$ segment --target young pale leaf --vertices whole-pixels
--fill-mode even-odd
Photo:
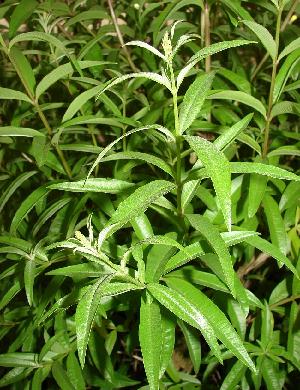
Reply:
[[[265,194],[263,201],[263,205],[265,214],[267,218],[268,226],[270,234],[271,241],[285,256],[289,251],[290,247],[289,246],[289,242],[287,234],[285,228],[285,224],[281,215],[277,202],[269,194]]]
[[[242,342],[234,329],[223,312],[204,294],[190,283],[182,279],[172,278],[167,278],[166,283],[173,289],[177,291],[190,301],[192,305],[202,312],[212,326],[215,333],[221,342],[236,356],[247,366],[252,370],[255,371],[255,367],[246,350]]]
[[[251,113],[241,120],[233,125],[233,126],[220,135],[214,142],[214,147],[215,145],[218,150],[223,150],[230,145],[241,132],[246,129],[253,116],[253,114]]]
[[[260,113],[265,117],[266,117],[266,109],[264,105],[257,99],[250,95],[244,92],[240,91],[228,90],[223,90],[225,91],[213,92],[208,94],[207,99],[222,99],[235,100],[251,107]]]
[[[188,325],[186,325],[183,321],[179,320],[178,323],[184,335],[185,340],[188,348],[190,358],[193,364],[193,366],[195,374],[198,374],[200,368],[201,360],[201,344],[196,330]]]
[[[15,213],[15,214],[12,220],[10,228],[10,234],[15,235],[19,226],[22,221],[26,216],[33,208],[37,203],[47,195],[49,191],[47,187],[47,185],[44,185],[39,187],[28,196],[21,204]]]
[[[217,228],[209,222],[209,220],[204,217],[200,215],[187,215],[187,217],[192,226],[204,236],[218,256],[226,282],[229,288],[234,296],[236,295],[234,279],[234,272],[230,254],[226,245],[224,241]]]
[[[32,102],[30,98],[25,94],[22,92],[14,90],[8,88],[4,88],[0,87],[0,99],[17,100],[19,100],[27,102],[32,104]]]
[[[255,173],[251,173],[253,174],[250,174],[249,193],[248,210],[248,214],[249,218],[252,218],[256,213],[258,209],[259,208],[266,191],[268,177],[266,176],[259,175]]]
[[[165,61],[166,61],[166,57],[159,51],[154,47],[145,42],[141,41],[130,41],[125,44],[125,46],[138,46],[146,49],[151,52],[155,55],[159,57]]]
[[[161,323],[161,317],[159,303],[146,293],[141,301],[140,312],[139,339],[141,347],[144,365],[149,385],[150,390],[157,390],[159,387],[160,361],[161,348],[162,344]]]
[[[48,186],[49,189],[54,189],[73,192],[95,192],[115,194],[119,193],[133,187],[134,184],[124,181],[116,179],[96,178],[91,178],[93,179],[84,180],[73,182],[65,182],[53,184]]]
[[[75,315],[76,330],[77,340],[77,345],[79,360],[82,367],[84,366],[87,346],[92,325],[100,304],[100,299],[103,295],[102,292],[103,284],[109,283],[110,277],[106,276],[107,277],[101,278],[91,286],[90,285],[86,292],[80,300],[77,307]]]
[[[191,84],[184,97],[182,105],[180,106],[179,121],[179,131],[181,135],[184,131],[188,129],[196,118],[201,109],[206,97],[207,93],[211,87],[212,81],[216,73],[212,72],[207,74],[203,74],[197,77],[195,81]]]
[[[245,20],[243,22],[247,27],[251,29],[253,33],[257,36],[273,60],[274,60],[277,55],[277,51],[276,44],[272,36],[268,30],[263,26],[253,21],[249,21]]]
[[[167,136],[170,140],[175,141],[175,139],[172,133],[167,129],[159,125],[150,125],[146,126],[134,129],[127,132],[105,147],[94,162],[88,173],[86,180],[88,179],[95,168],[100,162],[107,153],[116,144],[121,140],[126,137],[134,133],[142,131],[149,129],[155,129]]]
[[[221,211],[222,211],[227,229],[231,231],[231,178],[230,165],[224,154],[220,151],[210,142],[201,137],[189,136],[184,136],[205,167],[208,174],[212,181],[214,187]]]
[[[276,166],[261,163],[235,162],[230,162],[230,168],[232,173],[255,173],[271,177],[278,179],[291,180],[300,181],[300,177],[293,173],[285,170]]]
[[[169,80],[165,75],[163,76],[156,73],[150,72],[141,72],[137,73],[133,73],[121,76],[114,79],[108,82],[98,94],[96,100],[103,93],[107,90],[118,84],[119,84],[126,80],[134,78],[145,78],[149,80],[154,81],[159,84],[164,85],[170,92],[171,90],[171,84]]]
[[[192,68],[200,61],[205,58],[224,50],[234,47],[242,46],[243,45],[257,42],[242,40],[233,40],[229,41],[220,42],[216,43],[202,49],[195,54],[190,59],[188,63],[179,73],[177,79],[177,88],[178,90],[182,82]]]
[[[223,361],[221,357],[218,343],[216,339],[215,333],[211,326],[202,312],[201,308],[197,307],[193,304],[181,294],[174,290],[157,283],[148,283],[147,288],[152,295],[164,306],[179,318],[186,322],[190,325],[200,330],[212,350],[212,351],[219,361]]]

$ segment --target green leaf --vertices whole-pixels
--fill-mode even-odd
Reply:
[[[94,9],[92,10],[91,10],[80,12],[76,15],[66,21],[65,26],[65,27],[69,27],[68,28],[77,23],[80,23],[87,20],[91,21],[95,19],[104,20],[102,19],[107,19],[108,17],[107,13],[103,10],[99,9]]]
[[[261,163],[257,163],[251,162],[252,163],[245,162],[239,163],[241,162],[230,162],[230,168],[232,173],[255,173],[267,176],[278,179],[291,180],[299,181],[300,177],[291,172],[285,170],[276,166]]]
[[[4,374],[0,380],[0,387],[6,387],[7,389],[7,386],[13,384],[22,380],[29,376],[34,369],[34,368],[33,368],[16,367]]]
[[[219,361],[222,361],[218,344],[215,335],[215,333],[211,326],[202,312],[202,309],[197,307],[193,304],[181,294],[174,290],[157,283],[148,283],[147,288],[154,297],[156,299],[164,306],[179,318],[186,322],[190,325],[200,330],[212,350],[212,351]]]
[[[25,182],[32,176],[38,172],[34,171],[28,171],[30,172],[25,172],[21,174],[9,184],[5,190],[0,198],[0,212],[2,211],[4,207],[7,202],[19,187]],[[1,128],[0,131],[1,133]]]
[[[214,144],[200,137],[190,136],[184,136],[205,167],[209,177],[211,178],[221,210],[223,214],[226,226],[229,231],[231,230],[231,178],[230,165],[224,154],[218,150]]]
[[[297,65],[300,58],[300,49],[297,49],[287,56],[287,57],[284,62],[281,66],[275,79],[274,89],[273,96],[273,104],[278,101],[280,97],[288,79],[290,77],[291,73],[296,65]]]
[[[37,368],[42,366],[38,363],[38,355],[34,353],[26,352],[13,352],[15,353],[10,353],[0,354],[0,366],[5,367],[32,367]]]
[[[30,96],[31,97],[35,96],[34,95],[34,91],[36,83],[35,77],[31,66],[29,62],[22,52],[16,47],[12,47],[9,52],[9,56],[12,63],[18,74],[22,82]]]
[[[8,136],[15,137],[13,136],[22,137],[44,137],[44,134],[39,131],[29,128],[25,128],[10,126],[3,126],[5,127],[0,127],[0,137],[3,136]]]
[[[0,87],[0,99],[15,100],[19,100],[27,102],[32,104],[32,102],[30,98],[25,94],[22,92],[14,90],[8,88],[4,88]]]
[[[76,390],[74,386],[72,384],[69,377],[68,377],[67,373],[62,366],[60,362],[57,361],[53,363],[52,368],[52,373],[55,380],[59,387],[60,388],[63,390]]]
[[[159,51],[154,47],[145,42],[141,41],[130,41],[125,44],[125,46],[137,46],[145,49],[151,52],[155,55],[159,57],[165,61],[166,61],[166,57]]]
[[[94,277],[98,277],[110,274],[114,271],[108,267],[109,266],[103,264],[103,266],[99,264],[93,263],[81,263],[83,264],[79,264],[58,268],[47,273],[47,275],[61,275],[71,277],[80,277],[85,278]]]
[[[11,223],[10,230],[11,235],[15,235],[21,222],[39,201],[40,201],[47,195],[49,191],[47,187],[47,185],[44,185],[39,187],[30,194],[20,205],[15,213]]]
[[[262,238],[257,236],[253,236],[245,240],[247,243],[255,247],[261,251],[268,254],[269,255],[274,258],[280,263],[278,264],[285,264],[288,269],[295,274],[298,279],[299,277],[298,273],[297,271],[290,260],[274,245],[270,243]]]
[[[84,380],[82,371],[77,359],[76,355],[72,352],[68,354],[68,355],[66,363],[67,369],[67,374],[70,380],[70,381],[76,390],[84,390],[86,389],[85,382]]]
[[[102,292],[102,288],[104,283],[109,283],[110,278],[107,276],[99,279],[97,282],[90,286],[86,292],[81,298],[78,304],[75,315],[76,330],[77,340],[77,345],[79,360],[82,367],[84,366],[87,346],[92,325],[100,304],[100,299],[103,295]]]
[[[50,87],[59,80],[60,80],[71,74],[75,71],[73,64],[72,65],[70,62],[59,66],[46,75],[38,84],[36,88],[35,94],[37,101],[41,95]],[[78,61],[78,66],[83,69],[95,66],[110,64],[109,62],[97,61]]]
[[[204,217],[200,215],[187,215],[187,217],[192,226],[204,236],[218,256],[225,279],[228,286],[234,296],[236,295],[234,279],[234,272],[230,254],[224,241],[217,228],[209,222],[209,220]]]
[[[281,378],[280,373],[276,364],[276,363],[269,359],[269,358],[265,357],[263,360],[261,369],[263,378],[267,386],[267,390],[278,390],[282,389],[283,385],[280,376]]]
[[[291,42],[283,49],[278,58],[278,62],[279,61],[283,58],[291,53],[295,50],[299,49],[300,47],[300,37],[295,39]]]
[[[119,204],[118,208],[112,216],[105,228],[100,233],[98,243],[98,248],[100,248],[104,239],[111,235],[115,231],[122,227],[124,225],[131,220],[137,217],[146,211],[147,208],[156,200],[163,195],[169,192],[175,188],[175,184],[164,180],[155,180],[141,187],[136,190],[129,196]]]
[[[130,159],[136,159],[141,160],[158,167],[170,175],[173,176],[172,168],[171,168],[169,164],[162,159],[154,155],[148,154],[148,153],[129,151],[124,151],[126,152],[121,152],[113,154],[110,155],[102,159],[103,162],[106,161],[125,160]]]
[[[220,68],[219,70],[218,68],[218,74],[219,74],[227,79],[236,86],[237,89],[241,91],[251,95],[251,85],[249,81],[244,77],[228,69],[224,68]]]
[[[266,194],[263,199],[263,203],[264,211],[266,216],[272,244],[279,248],[281,252],[285,255],[288,253],[290,248],[287,234],[285,228],[285,224],[281,215],[277,202],[270,195]]]
[[[201,344],[199,338],[199,336],[195,330],[195,329],[184,323],[183,321],[179,320],[178,323],[184,335],[185,340],[188,348],[190,358],[193,364],[193,366],[195,374],[198,374],[200,368],[201,360]]]
[[[159,305],[152,297],[147,294],[141,300],[140,314],[139,337],[142,353],[144,365],[149,385],[150,390],[157,390],[159,387],[160,361],[159,357],[160,357],[162,343],[161,326],[161,317]]]
[[[271,118],[273,118],[279,115],[286,114],[294,114],[300,116],[300,103],[298,103],[290,101],[283,101],[275,104],[274,105],[272,108],[271,113]]]
[[[65,182],[53,184],[46,187],[52,190],[54,189],[73,192],[95,192],[115,194],[119,193],[130,188],[134,186],[134,184],[124,181],[115,179],[97,178],[92,178],[92,179],[76,181],[77,182]]]
[[[139,240],[143,240],[151,237],[154,235],[151,223],[148,218],[145,214],[141,214],[141,215],[131,220],[131,224]]]
[[[249,114],[244,118],[236,123],[231,127],[219,136],[213,143],[219,151],[226,149],[238,136],[242,131],[246,129],[246,128],[250,122],[253,116],[252,112],[251,114]]]
[[[237,361],[231,368],[224,380],[220,388],[220,390],[235,390],[237,386],[244,376],[247,368],[241,361]]]
[[[189,300],[192,305],[202,312],[209,322],[220,341],[239,359],[248,367],[255,372],[255,367],[246,350],[242,342],[234,329],[223,312],[204,294],[198,289],[188,282],[182,279],[172,278],[167,278],[166,283],[173,289],[179,292],[184,297]]]
[[[160,372],[159,377],[162,378],[171,360],[174,348],[175,342],[175,327],[176,325],[174,320],[172,317],[171,313],[161,307],[161,341],[160,364]]]
[[[253,173],[251,174],[250,175],[249,194],[248,211],[248,217],[251,218],[255,215],[258,209],[259,208],[263,198],[264,197],[267,186],[267,176],[257,175],[259,174]]]
[[[261,328],[261,340],[260,340],[263,347],[266,348],[270,343],[272,339],[273,333],[274,323],[274,319],[271,311],[266,301],[264,307],[264,308],[261,312],[262,319]]]
[[[165,274],[183,265],[197,257],[203,254],[204,254],[204,250],[198,242],[195,243],[190,245],[186,247],[184,247],[184,251],[180,251],[170,258],[167,263],[165,267],[164,274]]]
[[[39,3],[35,0],[21,0],[21,1],[15,8],[11,16],[10,15],[9,32],[9,38],[13,37],[17,31],[20,26],[30,17],[37,7]]]
[[[36,265],[35,261],[34,256],[31,256],[26,262],[24,269],[24,282],[27,300],[29,305],[33,307],[33,288],[36,270]]]
[[[243,22],[247,27],[251,29],[253,33],[257,36],[273,60],[274,60],[277,55],[277,51],[276,44],[272,36],[268,30],[263,26],[253,21],[249,21],[245,20]]]
[[[180,134],[183,134],[185,130],[189,128],[193,122],[197,117],[202,107],[206,97],[207,93],[211,87],[212,81],[216,73],[212,72],[208,74],[203,74],[197,77],[195,81],[190,86],[185,94],[183,101],[180,107],[179,120],[179,130]]]
[[[246,44],[255,43],[257,42],[242,40],[234,40],[230,41],[226,41],[215,43],[198,51],[198,52],[191,57],[188,63],[179,73],[177,79],[177,88],[178,90],[182,82],[192,68],[200,61],[205,58],[224,50],[235,47],[241,46]]]
[[[251,95],[241,91],[227,90],[223,90],[225,91],[213,92],[208,94],[207,99],[218,99],[235,100],[239,102],[247,105],[251,107],[263,115],[264,118],[266,118],[266,109],[264,105],[257,99],[252,96]]]

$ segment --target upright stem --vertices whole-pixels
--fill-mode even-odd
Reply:
[[[276,52],[273,61],[271,81],[268,102],[267,116],[265,129],[264,136],[264,141],[263,146],[262,157],[265,158],[268,152],[269,140],[270,125],[272,120],[271,113],[273,105],[273,99],[275,83],[277,68],[279,41],[281,22],[282,8],[282,4],[280,4],[280,5],[277,17],[276,29],[275,38],[276,48]]]
[[[177,215],[181,218],[183,217],[182,202],[182,191],[181,168],[182,167],[181,160],[181,136],[179,126],[178,103],[177,89],[173,69],[171,63],[169,67],[170,70],[172,90],[173,100],[173,105],[174,119],[175,127],[176,149],[176,173],[177,195]]]
[[[208,2],[206,0],[204,7],[204,31],[205,47],[206,47],[210,46],[211,42],[210,31],[210,10]],[[205,59],[205,70],[207,73],[210,72],[211,68],[211,56],[207,56]]]

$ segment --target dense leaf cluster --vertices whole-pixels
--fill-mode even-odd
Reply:
[[[1,87],[0,136],[0,227],[0,387],[10,389],[146,389],[267,390],[294,389],[300,378],[300,329],[298,301],[300,297],[299,180],[299,113],[300,29],[296,23],[300,13],[299,0],[233,0],[99,1],[5,0],[0,6]]]

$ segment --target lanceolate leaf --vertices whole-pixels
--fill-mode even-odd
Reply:
[[[15,8],[11,16],[10,17],[9,32],[9,36],[10,38],[14,36],[18,29],[21,25],[23,23],[29,18],[34,11],[38,5],[38,2],[35,0],[22,0]]]
[[[235,297],[236,291],[235,293],[234,272],[230,254],[225,243],[216,227],[211,224],[208,219],[199,215],[187,215],[187,217],[192,226],[204,236],[218,256],[222,269],[224,276],[228,286]]]
[[[186,325],[183,321],[179,320],[179,325],[184,335],[185,339],[189,352],[190,359],[192,360],[193,365],[195,373],[198,374],[201,362],[201,344],[196,330],[188,325]]]
[[[259,39],[273,60],[274,60],[277,54],[276,44],[272,36],[268,30],[263,26],[253,21],[250,21],[244,20],[243,23],[252,30],[252,31]]]
[[[188,282],[184,280],[175,278],[167,278],[167,284],[191,302],[190,303],[203,313],[213,328],[216,335],[225,346],[247,366],[255,372],[255,368],[242,342],[234,329],[224,314],[209,298],[198,289]]]
[[[247,368],[241,361],[237,361],[231,368],[229,372],[225,378],[221,386],[220,390],[234,390],[241,380],[244,375]]]
[[[244,92],[240,91],[229,90],[226,90],[222,91],[218,91],[210,93],[207,97],[207,99],[218,99],[235,100],[251,107],[260,113],[265,117],[266,117],[266,109],[264,105],[257,99],[250,95]]]
[[[42,137],[45,135],[39,131],[29,128],[25,128],[10,126],[6,126],[4,127],[0,127],[0,137],[2,136],[21,137]]]
[[[11,235],[15,235],[18,228],[20,224],[25,217],[33,208],[37,203],[39,201],[45,197],[48,194],[49,190],[47,189],[47,185],[44,185],[39,187],[28,196],[21,204],[17,210],[15,214],[11,223],[10,229]]]
[[[84,180],[73,182],[65,182],[53,184],[48,186],[49,189],[54,189],[73,192],[95,192],[115,194],[119,193],[130,188],[134,186],[134,184],[124,181],[115,179],[97,178],[92,179]]]
[[[150,390],[157,390],[159,387],[160,361],[161,347],[162,346],[161,339],[161,316],[158,302],[151,297],[147,292],[141,300],[140,314],[139,337],[143,357],[143,361],[149,385]]]
[[[183,134],[185,130],[187,130],[196,118],[201,109],[206,97],[206,95],[211,86],[215,73],[211,72],[212,73],[200,75],[191,85],[187,91],[184,97],[182,105],[180,106],[179,123],[179,128],[180,134]]]
[[[160,364],[160,372],[159,376],[161,379],[171,360],[174,348],[175,342],[175,328],[176,324],[172,314],[166,310],[161,307],[161,341]]]
[[[258,209],[265,194],[267,183],[268,176],[259,175],[255,173],[251,173],[253,174],[250,174],[249,197],[248,206],[248,215],[251,219],[256,213]]]
[[[131,46],[138,46],[143,48],[146,49],[151,52],[155,55],[159,57],[165,61],[166,61],[166,59],[164,55],[154,47],[145,42],[141,41],[131,41],[129,42],[128,42],[124,45]]]
[[[279,248],[281,252],[285,255],[289,252],[289,243],[287,234],[285,230],[285,224],[281,216],[278,204],[269,194],[265,194],[263,201],[263,205],[265,214],[267,218],[268,226],[272,243]]]
[[[226,226],[229,231],[231,230],[231,178],[230,165],[224,154],[217,149],[212,143],[200,137],[190,136],[184,136],[205,167],[212,181],[219,203],[220,208],[223,214]]]
[[[80,363],[83,368],[85,360],[86,351],[90,333],[94,318],[96,314],[100,304],[100,299],[102,295],[102,291],[101,290],[103,283],[109,283],[109,277],[105,277],[99,279],[96,283],[89,287],[84,296],[80,300],[77,307],[75,315],[76,330],[77,338],[77,344],[79,359]]]
[[[26,262],[24,270],[24,284],[28,303],[31,307],[33,304],[33,291],[34,281],[36,269],[36,265],[35,261],[34,256],[30,256],[30,257]]]
[[[25,94],[22,92],[14,90],[8,88],[4,88],[0,87],[0,99],[6,99],[10,100],[14,99],[15,100],[19,100],[27,102],[32,104],[32,102],[30,98]]]
[[[279,61],[284,57],[288,55],[294,51],[295,50],[300,48],[300,37],[295,39],[283,49],[278,58],[278,62]]]
[[[293,173],[283,169],[276,166],[261,163],[235,162],[230,162],[230,168],[232,173],[255,173],[279,179],[300,181],[300,177]]]
[[[207,318],[203,315],[202,310],[198,308],[182,295],[174,290],[157,283],[148,283],[147,288],[152,295],[164,306],[174,314],[178,317],[192,326],[200,330],[215,355],[220,361],[222,360],[220,355],[219,346],[215,337],[215,333],[212,328],[211,324],[208,323]]]
[[[20,50],[16,47],[12,47],[9,53],[9,55],[10,59],[14,66],[18,74],[18,75],[26,89],[30,97],[34,97],[34,91],[36,82],[35,77],[33,71],[29,62],[21,50]]]
[[[175,186],[173,183],[163,180],[155,180],[139,188],[122,202],[119,205],[116,211],[111,218],[109,222],[111,224],[120,223],[124,224],[143,213],[150,205],[152,203],[161,196],[169,192],[175,188]]]

